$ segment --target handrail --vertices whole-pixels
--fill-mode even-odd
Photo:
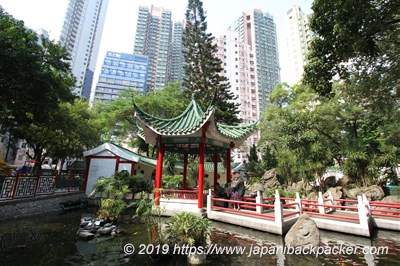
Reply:
[[[196,190],[186,190],[168,189],[161,189],[160,192],[160,197],[163,198],[185,199],[190,200],[197,200],[198,196],[198,191]]]

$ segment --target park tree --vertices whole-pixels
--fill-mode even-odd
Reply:
[[[248,159],[245,165],[246,172],[246,176],[251,179],[255,181],[262,177],[266,171],[277,167],[277,161],[275,155],[270,147],[267,145],[257,147],[254,143],[250,150],[249,154]],[[261,156],[259,159],[258,150]]]
[[[60,104],[60,108],[53,124],[56,134],[54,134],[46,148],[46,153],[41,157],[49,156],[61,162],[62,166],[67,158],[81,158],[83,155],[83,151],[91,149],[101,144],[100,138],[101,134],[101,125],[97,122],[96,115],[93,109],[91,109],[87,101],[83,98],[76,98],[73,103],[65,102]]]
[[[24,122],[28,124],[35,121],[45,122],[47,119],[47,114],[58,108],[59,101],[72,101],[73,97],[69,89],[75,84],[75,80],[70,69],[68,52],[64,48],[42,37],[37,37],[34,31],[25,28],[23,21],[16,20],[8,14],[0,7],[0,46],[2,50],[0,65],[0,114],[3,122],[6,117],[13,124],[22,125]]]
[[[351,83],[334,84],[331,98],[323,97],[316,93],[308,86],[298,84],[292,87],[282,86],[277,86],[270,96],[272,105],[268,107],[262,119],[260,127],[262,137],[259,145],[267,145],[273,150],[278,162],[277,168],[278,174],[290,183],[299,179],[314,180],[321,177],[326,167],[338,164],[353,183],[364,186],[378,183],[381,169],[390,169],[394,172],[394,167],[397,163],[400,139],[400,133],[398,123],[399,109],[393,108],[396,96],[383,96],[388,104],[383,104],[377,95],[371,98],[371,94],[366,92],[365,86],[355,82]],[[319,179],[321,186],[323,180]]]
[[[394,93],[399,95],[398,77],[400,76],[400,47],[399,43],[400,29],[400,22],[399,18],[400,8],[398,1],[381,1],[343,0],[339,1],[321,0],[315,0],[312,5],[313,12],[310,19],[310,28],[314,35],[308,57],[308,63],[305,68],[304,81],[322,95],[329,95],[332,91],[333,77],[346,80],[356,74],[359,80],[365,83],[374,82],[375,89],[382,94]]]
[[[185,77],[183,83],[187,93],[194,96],[204,110],[212,103],[215,96],[216,116],[216,121],[226,124],[238,124],[242,121],[238,117],[239,110],[238,105],[233,102],[237,97],[229,91],[230,85],[228,79],[223,75],[222,61],[216,56],[217,48],[217,44],[213,42],[214,38],[211,33],[207,33],[207,28],[206,15],[203,9],[203,5],[201,0],[188,0],[188,4],[186,14],[186,23],[184,36],[183,38],[185,63]]]
[[[42,163],[47,156],[51,156],[54,159],[59,159],[62,163],[67,157],[78,158],[82,157],[83,151],[94,147],[100,144],[100,131],[93,114],[86,100],[77,98],[73,103],[61,102],[59,108],[47,114],[47,122],[34,121],[29,124],[23,123],[14,129],[14,135],[20,139],[24,139],[33,152],[33,156],[27,151],[27,155],[32,159],[36,161],[32,172],[34,175],[39,170]]]
[[[303,80],[321,96],[325,96],[327,99],[320,98],[320,105],[317,109],[325,112],[326,116],[315,122],[328,124],[324,129],[321,124],[319,128],[321,134],[330,139],[335,145],[337,150],[336,157],[352,180],[364,185],[377,182],[377,177],[382,169],[393,169],[400,159],[400,131],[398,123],[400,116],[400,94],[398,80],[400,73],[400,51],[399,47],[400,25],[399,15],[400,7],[397,1],[362,1],[358,0],[338,1],[316,0],[312,4],[313,13],[310,20],[310,28],[314,35],[310,50]],[[334,83],[335,79],[339,79],[339,83]]]
[[[149,92],[145,95],[139,92],[128,89],[124,89],[115,100],[102,103],[96,103],[93,107],[98,114],[98,122],[102,127],[103,141],[110,141],[121,142],[126,140],[130,136],[137,136],[137,126],[134,117],[134,103],[144,111],[156,117],[167,118],[172,118],[177,116],[183,112],[189,103],[189,99],[185,97],[180,88],[180,83],[176,82],[170,84],[159,90]],[[140,138],[130,138],[130,144],[134,147],[138,147],[140,151],[145,152],[149,157],[149,145]]]
[[[2,49],[0,64],[0,117],[3,130],[11,132],[14,139],[24,139],[34,148],[36,164],[36,170],[40,165],[43,153],[55,132],[49,132],[57,129],[50,125],[60,110],[60,104],[73,101],[74,97],[69,89],[75,85],[75,79],[72,74],[69,62],[70,57],[65,48],[41,36],[37,36],[35,32],[25,27],[23,22],[15,19],[0,7],[0,45]]]

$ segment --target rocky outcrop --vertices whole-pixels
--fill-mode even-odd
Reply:
[[[254,184],[246,184],[246,194],[249,195],[253,195],[257,194],[257,191],[263,191],[269,188],[281,186],[277,178],[277,174],[275,169],[271,169],[271,170],[266,171],[264,175],[261,177],[260,181]]]
[[[319,245],[320,241],[320,235],[319,230],[315,222],[311,219],[309,215],[305,214],[302,214],[297,221],[288,232],[285,237],[285,244],[289,246],[295,247],[299,246],[304,247],[314,247]]]
[[[372,186],[360,188],[355,188],[348,190],[345,189],[344,192],[347,198],[350,199],[357,199],[357,196],[360,195],[365,194],[368,200],[373,201],[379,201],[386,195],[381,187],[376,185],[372,185]]]
[[[302,190],[304,190],[306,193],[311,191],[312,189],[311,185],[306,181],[300,180],[298,183],[294,182],[290,187],[289,185],[286,189],[287,191],[292,193],[299,192]]]
[[[309,193],[306,198],[306,199],[310,199],[314,200],[318,199],[318,194],[317,193],[313,191],[314,192]]]
[[[343,195],[343,191],[341,190],[344,189],[340,186],[336,186],[338,187],[332,187],[327,190],[323,195],[324,198],[328,198],[329,194],[329,190],[332,194],[334,199],[341,199]]]
[[[400,195],[391,195],[386,197],[385,197],[380,201],[385,202],[396,203],[400,204]]]

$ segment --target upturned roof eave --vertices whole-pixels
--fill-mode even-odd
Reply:
[[[214,115],[215,109],[211,108],[213,109],[207,110],[208,114],[204,118],[199,125],[194,128],[188,130],[184,132],[174,132],[168,133],[161,131],[157,128],[143,120],[141,116],[136,112],[135,113],[135,117],[140,124],[144,131],[145,139],[146,142],[150,144],[155,145],[157,142],[157,136],[161,136],[161,137],[165,136],[170,137],[186,137],[196,135],[209,120],[211,123],[210,119],[214,120]]]

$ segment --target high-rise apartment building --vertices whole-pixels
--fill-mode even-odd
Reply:
[[[239,118],[243,119],[243,124],[249,124],[257,121],[258,117],[257,99],[258,95],[256,89],[254,59],[255,55],[252,51],[250,46],[242,41],[239,37],[239,33],[231,31],[227,31],[224,35],[215,38],[218,49],[217,54],[223,64],[223,75],[228,78],[231,86],[230,90],[237,98],[234,103],[239,104]],[[254,134],[245,141],[241,147],[237,148],[232,151],[232,157],[234,161],[239,162],[245,160],[250,148],[256,141],[257,134]]]
[[[173,31],[171,47],[171,54],[170,61],[168,69],[169,69],[168,78],[168,83],[177,81],[182,82],[185,74],[184,69],[185,61],[183,52],[184,48],[183,43],[183,39],[182,41],[184,31],[185,23],[184,21],[180,22],[173,22]]]
[[[309,28],[308,16],[302,12],[299,6],[293,5],[294,6],[287,11],[286,23],[288,34],[288,50],[289,54],[290,74],[289,83],[294,84],[300,81],[302,77],[304,71],[304,67],[306,63],[306,58],[308,50],[309,43],[311,39],[311,32]]]
[[[147,81],[148,90],[155,90],[163,87],[168,83],[169,65],[171,54],[172,28],[171,12],[162,8],[150,6],[151,8],[140,5],[133,54],[146,55],[149,57],[149,67]]]
[[[60,37],[60,43],[67,49],[71,56],[72,73],[77,78],[77,83],[73,93],[77,95],[82,95],[88,99],[89,99],[91,87],[92,87],[93,77],[97,60],[104,23],[108,4],[108,0],[69,0],[69,1]]]
[[[129,54],[112,52],[108,51],[106,54],[96,88],[94,92],[94,101],[98,101],[113,100],[117,98],[121,89],[126,88],[141,92],[145,95],[146,91],[146,80],[149,61],[147,56]]]
[[[257,120],[264,111],[269,103],[269,96],[271,92],[280,81],[280,72],[277,41],[276,28],[272,15],[265,13],[258,9],[253,9],[243,13],[228,29],[237,33],[241,42],[250,47],[252,57],[250,57],[249,64],[249,71],[255,74],[249,78],[250,82],[255,84],[255,88],[257,95],[257,115],[253,120]]]

